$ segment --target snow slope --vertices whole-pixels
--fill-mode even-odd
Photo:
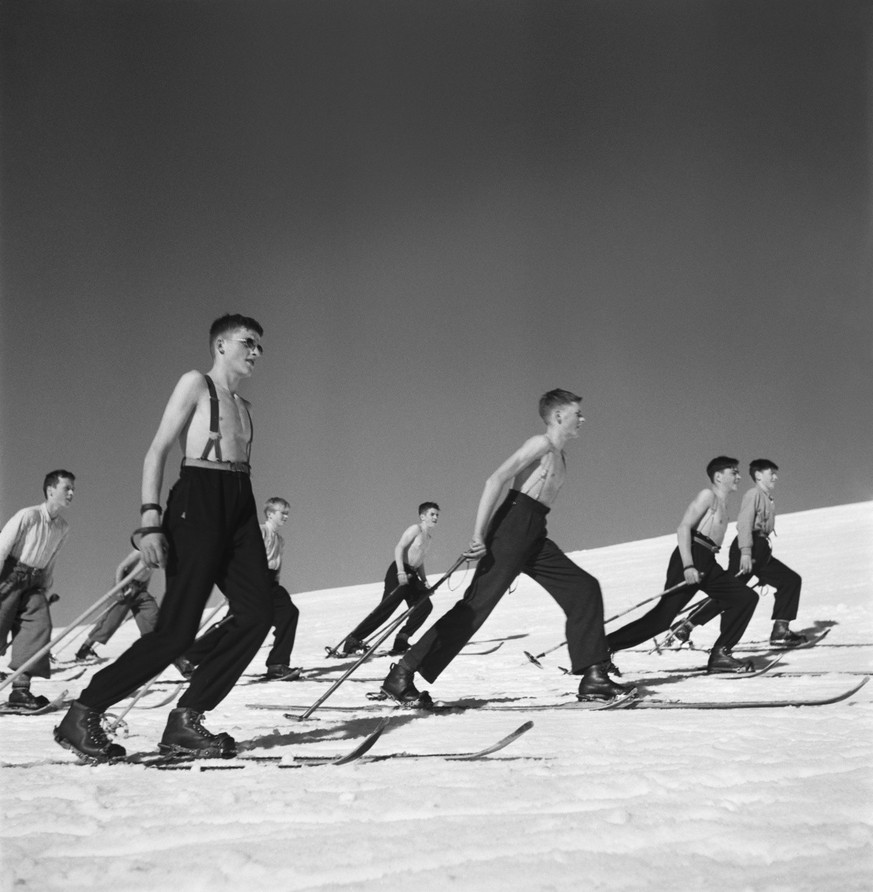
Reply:
[[[392,760],[283,770],[266,763],[228,771],[157,771],[134,766],[81,767],[50,736],[59,715],[0,718],[3,763],[0,773],[2,816],[0,888],[11,890],[282,890],[710,890],[773,892],[870,889],[873,885],[871,777],[872,684],[844,703],[815,708],[714,711],[482,712],[433,716],[401,712],[371,752],[446,752],[481,748],[531,718],[536,726],[511,747],[484,761]],[[705,664],[705,654],[687,650],[649,655],[643,649],[619,656],[624,674],[661,698],[753,698],[837,693],[873,669],[873,503],[863,503],[779,516],[776,554],[805,577],[797,629],[831,631],[818,648],[788,654],[774,674],[754,679],[681,677],[672,670]],[[310,704],[347,663],[323,658],[323,645],[334,644],[377,602],[379,584],[295,596],[303,614],[294,661],[321,673],[307,681],[239,686],[206,721],[261,754],[337,754],[350,748],[378,722],[371,714],[318,712],[304,724],[245,706],[254,703]],[[460,657],[430,690],[435,697],[523,697],[546,701],[572,694],[576,685],[556,668],[567,661],[564,648],[545,658],[543,671],[528,663],[522,651],[540,652],[563,640],[561,613],[542,590],[522,578],[477,636],[478,642],[504,640],[495,654]],[[673,536],[575,553],[572,557],[601,579],[608,617],[660,590]],[[129,713],[128,751],[152,750],[158,741],[169,707]],[[361,705],[389,667],[387,658],[365,664],[328,702]],[[743,643],[767,638],[771,598],[765,595]],[[460,574],[436,596],[436,617],[460,595]],[[136,633],[130,622],[106,650],[116,654]],[[34,682],[36,691],[58,693],[62,681]],[[715,637],[708,628],[694,635],[700,647]],[[249,672],[262,672],[263,650]],[[71,683],[74,694],[88,678]]]

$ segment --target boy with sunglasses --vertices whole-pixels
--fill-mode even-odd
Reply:
[[[262,326],[250,317],[227,314],[212,323],[209,339],[213,363],[208,375],[190,370],[178,380],[144,461],[139,549],[144,566],[166,568],[166,589],[155,630],[141,637],[111,665],[96,674],[55,730],[55,740],[91,762],[123,759],[126,751],[108,738],[101,725],[101,715],[180,657],[193,642],[204,607],[215,585],[224,593],[234,617],[221,640],[197,668],[177,707],[171,711],[160,745],[161,753],[203,757],[232,757],[237,752],[234,740],[227,733],[213,734],[202,725],[203,714],[221,703],[257,652],[272,624],[272,584],[251,485],[249,459],[253,430],[249,403],[236,392],[241,381],[251,376],[261,350]],[[159,504],[166,459],[178,440],[183,454],[180,476],[169,495],[165,513]]]

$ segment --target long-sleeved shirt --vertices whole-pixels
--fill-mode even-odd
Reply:
[[[0,567],[9,556],[26,565],[43,571],[43,585],[47,590],[52,586],[54,565],[58,554],[69,532],[69,526],[66,520],[59,515],[52,519],[44,503],[37,506],[21,509],[6,523],[0,532]]]
[[[260,525],[260,527],[264,541],[269,569],[276,571],[276,578],[278,581],[281,566],[284,544],[283,538],[278,533],[273,531],[269,524],[265,523]]]
[[[775,502],[771,496],[756,486],[747,491],[743,497],[737,521],[737,534],[740,551],[750,554],[752,549],[753,533],[758,532],[767,537],[774,531],[776,514]]]

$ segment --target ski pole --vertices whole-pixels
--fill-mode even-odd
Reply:
[[[136,693],[129,704],[115,717],[113,721],[107,724],[106,729],[108,733],[114,732],[122,723],[125,717],[151,688],[163,672],[163,668],[160,672],[144,684]],[[209,612],[209,614],[203,618],[199,627],[198,632],[204,629],[212,620],[224,604],[219,604]]]
[[[5,688],[34,665],[54,647],[63,640],[76,632],[77,626],[81,623],[96,610],[130,583],[134,578],[145,566],[141,560],[132,568],[131,572],[79,616],[61,633],[27,660],[0,683],[0,690]]]
[[[364,662],[375,653],[376,648],[389,637],[391,633],[403,623],[408,617],[425,599],[429,599],[440,585],[449,578],[458,567],[468,559],[465,552],[454,563],[450,568],[438,581],[428,588],[425,595],[415,604],[388,625],[380,637],[374,643],[371,649],[364,652],[349,669],[345,671],[341,677],[335,681],[325,693],[302,714],[298,718],[299,722],[307,719],[318,707],[322,705],[343,682]]]
[[[91,632],[102,619],[115,607],[117,603],[123,603],[123,600],[117,595],[113,602],[109,604],[96,615],[90,618],[88,625],[83,625],[77,634],[67,640],[51,655],[54,660],[58,654],[65,650],[78,638],[81,631]],[[134,614],[129,608],[127,614],[113,634],[122,628],[128,622],[133,618]],[[120,595],[124,595],[125,591],[121,591]]]
[[[80,636],[83,631],[87,632],[93,629],[100,620],[115,606],[115,601],[104,607],[101,611],[91,618],[88,623],[77,629],[77,631],[52,653],[52,660],[56,659],[57,655],[63,651],[68,647]]]
[[[620,618],[646,604],[659,599],[687,585],[684,581],[665,590],[658,594],[645,599],[633,606],[609,618],[604,620],[604,625],[617,619]],[[565,640],[551,648],[537,655],[533,655],[526,651],[525,654],[530,661],[542,669],[539,659],[566,645],[568,640]]]

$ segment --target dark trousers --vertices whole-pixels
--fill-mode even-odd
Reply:
[[[615,651],[630,648],[649,640],[668,629],[680,610],[687,605],[697,591],[702,590],[713,600],[722,616],[720,634],[713,647],[732,648],[741,638],[754,612],[758,597],[756,593],[726,571],[718,564],[712,551],[699,543],[692,542],[693,563],[702,576],[699,586],[688,586],[660,599],[651,610],[638,619],[609,634],[607,640],[610,650]],[[664,588],[669,588],[682,582],[684,578],[683,561],[677,547],[671,556]]]
[[[218,647],[210,650],[196,670],[178,705],[206,713],[226,696],[259,649],[272,622],[271,582],[250,481],[246,474],[185,467],[170,494],[162,525],[169,544],[166,572],[167,585],[155,630],[141,637],[111,665],[96,674],[79,699],[86,706],[101,712],[130,694],[186,652],[194,640],[204,607],[215,585],[227,597],[233,617]]]
[[[754,535],[752,546],[753,572],[737,578],[745,584],[753,574],[762,583],[772,586],[775,590],[773,607],[771,619],[788,622],[795,619],[798,611],[802,581],[801,576],[782,562],[772,556],[770,544],[768,538],[762,535]],[[718,605],[712,602],[706,602],[693,616],[693,623],[697,626],[704,625],[720,612]],[[734,576],[738,573],[741,555],[738,540],[734,539],[730,547],[728,573]]]
[[[0,571],[0,653],[5,653],[10,632],[12,636],[12,652],[9,666],[13,671],[22,665],[51,641],[52,625],[48,603],[43,586],[43,571],[18,562],[14,557],[8,557]],[[49,653],[47,652],[24,675],[20,676],[22,686],[32,675],[49,678],[51,674]]]
[[[486,538],[487,553],[478,563],[474,576],[462,599],[425,632],[403,659],[404,665],[417,671],[429,682],[434,681],[482,625],[518,575],[523,572],[540,584],[555,600],[566,615],[566,634],[573,672],[578,674],[591,665],[607,658],[607,649],[604,633],[602,596],[598,581],[568,558],[546,535],[546,516],[549,509],[532,498],[511,490],[506,499],[496,512]]]
[[[410,637],[420,628],[432,611],[432,603],[427,597],[428,589],[411,566],[403,564],[410,581],[405,585],[399,585],[396,563],[392,562],[385,575],[383,593],[380,603],[348,636],[362,641],[386,622],[400,604],[405,601],[408,607],[419,606],[409,616],[400,633]]]
[[[274,643],[267,657],[266,665],[288,665],[295,641],[299,615],[299,610],[293,603],[287,590],[275,580],[276,575],[275,571],[269,571],[274,580],[271,591],[273,612],[272,621],[274,628]],[[195,665],[200,664],[212,649],[220,646],[226,628],[231,626],[233,616],[229,614],[226,618],[216,624],[197,640],[184,654],[185,658]]]

